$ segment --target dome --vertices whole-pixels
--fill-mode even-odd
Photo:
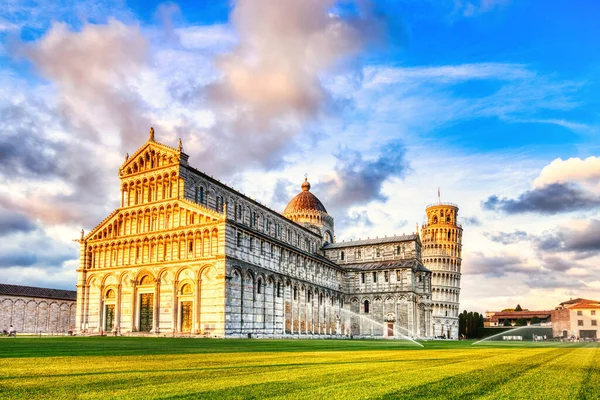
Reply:
[[[327,213],[326,209],[318,198],[310,192],[310,184],[307,180],[307,177],[301,186],[302,191],[291,200],[288,204],[285,209],[284,214],[291,214],[296,212],[305,211],[321,211]]]

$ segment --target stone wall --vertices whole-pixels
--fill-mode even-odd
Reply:
[[[18,333],[54,334],[67,333],[70,326],[75,326],[76,301],[72,300],[62,300],[38,298],[14,296],[5,296],[0,296],[0,330],[7,330],[12,324]]]

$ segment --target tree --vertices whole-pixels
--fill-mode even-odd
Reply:
[[[532,317],[534,318],[531,318],[530,324],[532,325],[536,325],[540,324],[541,320],[536,316]]]
[[[520,318],[516,320],[516,324],[514,325],[519,326],[526,326],[527,324],[527,320],[523,318]]]
[[[515,308],[514,311],[523,311],[523,309],[521,307],[519,303]]]
[[[510,320],[509,319],[505,319],[503,323],[503,326],[507,327],[511,326]]]

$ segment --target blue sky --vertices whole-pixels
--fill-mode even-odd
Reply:
[[[6,282],[57,287],[73,287],[78,252],[71,240],[82,228],[88,231],[116,206],[119,194],[116,172],[126,152],[132,153],[146,140],[148,128],[154,125],[158,140],[172,145],[181,137],[192,164],[280,211],[297,191],[306,171],[316,194],[335,218],[338,240],[413,231],[441,187],[443,200],[459,203],[465,227],[462,304],[467,309],[504,308],[518,303],[545,309],[569,297],[594,297],[600,288],[600,179],[599,142],[600,38],[598,2],[480,0],[352,2],[287,0],[274,4],[264,0],[177,2],[28,2],[9,0],[0,12],[0,111],[5,127],[0,139],[0,236],[0,269]]]

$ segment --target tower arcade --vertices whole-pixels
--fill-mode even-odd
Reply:
[[[421,235],[423,246],[423,265],[432,271],[432,290],[433,310],[431,331],[433,336],[443,336],[449,338],[458,338],[458,324],[461,266],[462,226],[458,222],[458,206],[451,203],[439,203],[426,207],[426,214],[427,222],[421,227]]]

